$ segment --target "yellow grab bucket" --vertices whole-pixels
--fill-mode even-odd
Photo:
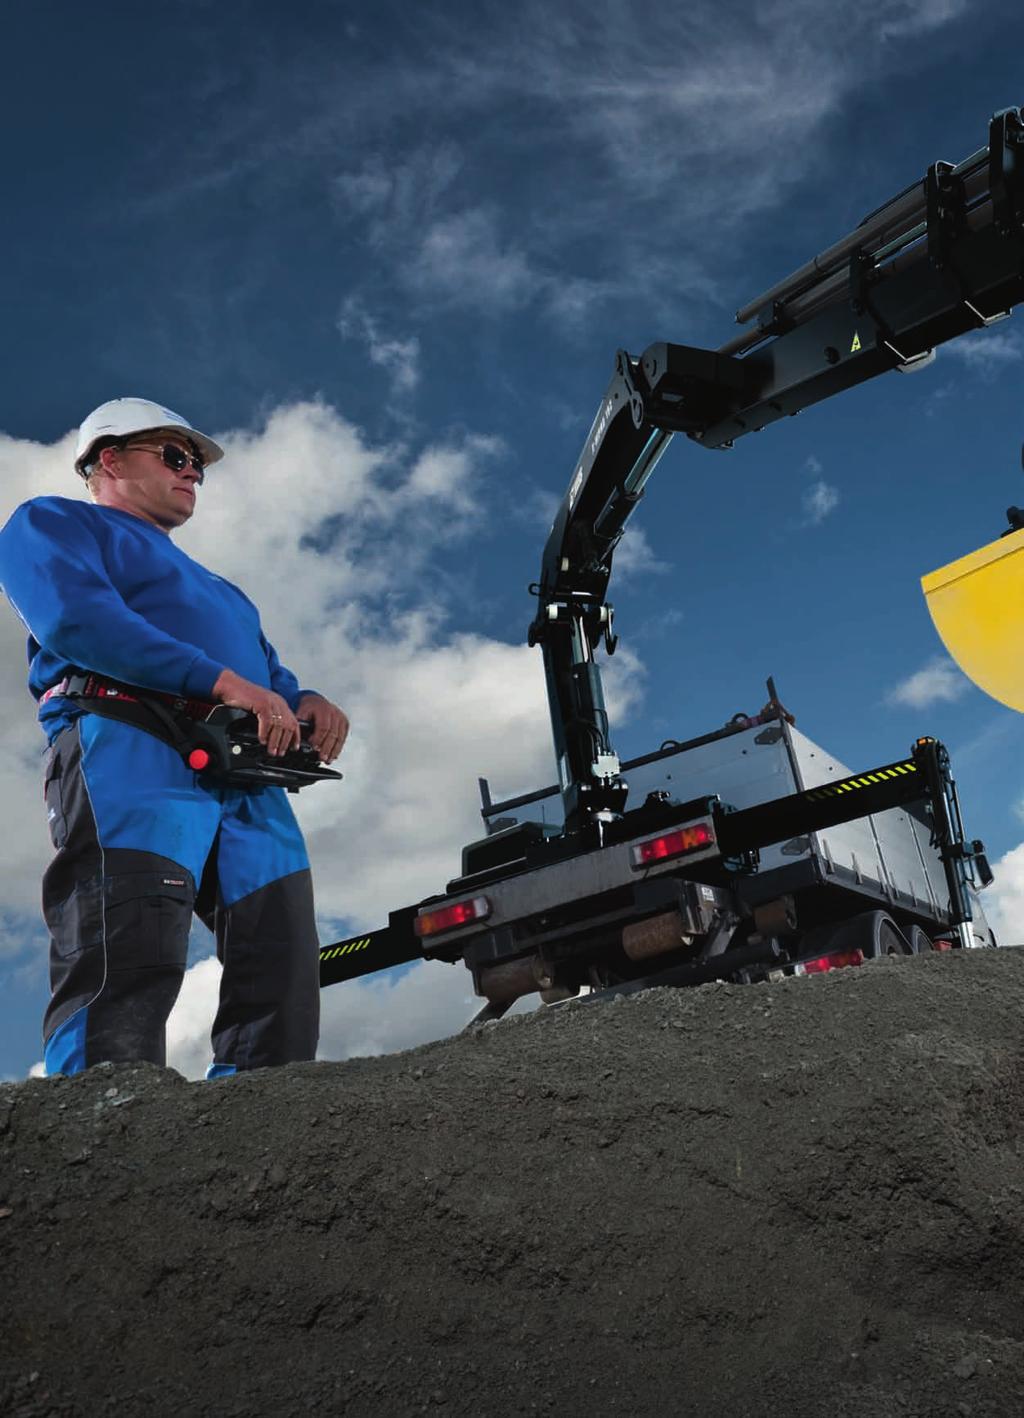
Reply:
[[[933,622],[948,652],[967,677],[990,696],[1020,712],[1024,712],[1024,529],[1007,535],[923,577],[921,583]]]

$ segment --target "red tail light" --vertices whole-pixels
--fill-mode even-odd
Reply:
[[[481,896],[433,911],[421,912],[413,922],[414,933],[419,937],[429,936],[448,931],[469,923],[486,918],[491,913],[491,904],[486,897]]]
[[[704,849],[715,845],[715,836],[709,824],[697,823],[662,835],[639,844],[632,849],[632,859],[634,868],[642,867]]]
[[[851,951],[841,952],[835,952],[810,960],[800,962],[806,974],[824,973],[833,969],[864,964],[865,956],[859,948]]]

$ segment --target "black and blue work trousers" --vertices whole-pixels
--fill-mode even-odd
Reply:
[[[207,785],[167,743],[132,725],[86,713],[58,734],[50,748],[45,777],[45,797],[55,854],[43,880],[43,913],[50,932],[51,997],[43,1025],[46,1074],[75,1073],[101,1061],[165,1063],[165,1027],[184,975],[193,911],[212,930],[223,969],[218,1007],[212,1029],[213,1060],[208,1077],[315,1057],[319,1028],[318,946],[309,859],[285,790],[271,786],[245,790]]]

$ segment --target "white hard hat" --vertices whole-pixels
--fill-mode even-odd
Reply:
[[[75,469],[83,476],[94,446],[102,440],[119,440],[134,434],[152,430],[173,430],[186,436],[197,446],[205,464],[209,465],[223,457],[223,450],[208,437],[192,427],[185,418],[164,406],[145,399],[126,397],[108,401],[92,411],[80,426],[75,456]]]

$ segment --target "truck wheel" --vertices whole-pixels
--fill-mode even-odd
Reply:
[[[913,953],[910,942],[887,913],[879,910],[866,912],[843,923],[837,927],[829,942],[829,949],[847,951],[860,949],[866,959],[887,955],[908,955]]]
[[[874,948],[870,952],[865,949],[865,956],[900,955],[908,955],[913,953],[911,944],[892,918],[883,912],[865,913],[875,919],[869,928]]]
[[[908,928],[906,934],[912,953],[927,953],[933,950],[931,939],[922,927],[915,923]]]

